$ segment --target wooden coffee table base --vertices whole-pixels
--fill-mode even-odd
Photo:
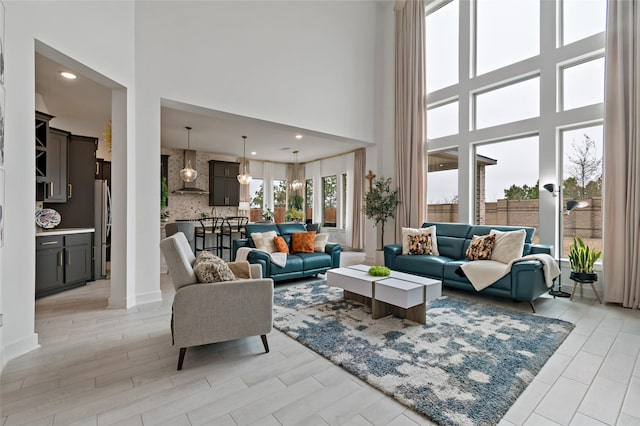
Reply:
[[[372,308],[372,319],[378,319],[384,317],[390,314],[419,323],[424,324],[426,323],[426,305],[425,303],[409,308],[404,308],[383,302],[375,299]]]
[[[345,299],[354,301],[370,307],[372,311],[372,319],[378,319],[387,316],[391,314],[401,318],[408,319],[417,323],[426,324],[426,304],[424,303],[407,309],[374,299],[372,304],[372,299],[343,289],[343,296]]]

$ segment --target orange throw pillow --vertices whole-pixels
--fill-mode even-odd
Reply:
[[[314,247],[316,232],[314,231],[310,231],[308,232],[296,232],[292,234],[292,252],[297,253],[301,252],[312,253],[314,252]]]
[[[283,237],[279,236],[275,236],[277,237],[274,237],[274,243],[277,251],[289,254],[289,249],[287,244]]]

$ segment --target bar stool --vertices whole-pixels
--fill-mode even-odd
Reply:
[[[207,218],[203,218],[199,219],[200,226],[195,229],[195,253],[206,250],[214,252],[217,256],[221,257],[221,250],[219,246],[219,239],[218,235],[224,218],[218,217],[211,217]],[[213,246],[207,246],[207,236],[212,240]],[[197,245],[200,240],[201,242],[200,246]]]

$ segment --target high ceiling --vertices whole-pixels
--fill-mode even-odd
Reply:
[[[260,160],[284,162],[294,162],[293,150],[299,150],[298,162],[306,162],[347,152],[366,146],[365,143],[285,125],[203,108],[163,99],[161,109],[161,143],[163,147],[187,149],[187,131],[184,126],[191,126],[189,149],[238,157],[243,155],[242,136],[247,135],[247,156]],[[82,70],[63,65],[37,53],[35,58],[36,70],[35,81],[36,93],[43,97],[38,101],[44,102],[49,113],[59,117],[68,117],[67,121],[94,123],[101,129],[103,124],[109,120],[111,113],[111,89],[83,75]],[[60,71],[73,71],[79,76],[74,80],[67,80],[60,76]],[[297,134],[303,135],[301,139],[295,139]],[[255,150],[255,156],[250,155]]]

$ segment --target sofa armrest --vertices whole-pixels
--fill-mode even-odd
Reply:
[[[331,256],[332,262],[332,268],[336,268],[340,267],[340,256],[342,249],[341,250],[341,245],[336,243],[327,243],[325,246],[325,253],[329,254]]]
[[[402,244],[393,244],[389,245],[384,245],[384,260],[385,266],[390,267],[388,268],[394,269],[395,262],[395,258],[402,254]]]
[[[552,246],[550,245],[536,244],[532,244],[531,247],[531,254],[551,254]]]
[[[173,303],[173,333],[175,345],[181,347],[186,347],[256,335],[268,334],[271,330],[273,305],[273,280],[269,278],[262,279],[255,279],[209,283],[195,284],[183,287],[176,292]]]
[[[249,240],[245,238],[246,239],[243,239],[233,240],[232,244],[232,248],[231,261],[235,261],[236,254],[239,248],[244,247],[249,247]]]
[[[252,264],[260,264],[262,271],[262,278],[271,277],[271,258],[269,253],[263,251],[257,250],[251,250],[247,256],[247,260]]]

